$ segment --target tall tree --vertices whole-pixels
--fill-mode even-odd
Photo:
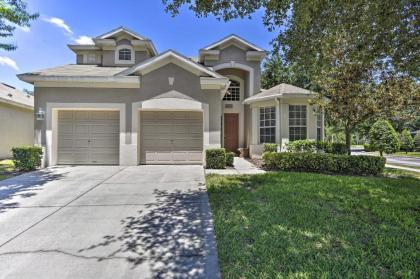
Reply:
[[[281,83],[285,83],[290,84],[307,89],[311,89],[311,84],[309,76],[305,74],[304,69],[295,63],[288,63],[282,60],[281,56],[276,53],[269,56],[264,62],[263,67],[263,71],[261,77],[261,85],[264,89],[268,89]]]
[[[182,6],[186,5],[200,17],[212,14],[225,21],[235,18],[251,17],[253,13],[261,8],[265,10],[263,21],[269,31],[279,31],[273,43],[275,51],[281,50],[288,62],[297,64],[308,73],[314,86],[319,88],[319,104],[327,109],[331,122],[344,128],[349,153],[350,153],[351,135],[358,125],[369,119],[386,116],[391,117],[404,107],[419,100],[420,42],[420,3],[415,0],[386,1],[380,0],[357,0],[353,1],[339,0],[218,0],[211,1],[202,0],[163,0],[167,11],[174,15],[178,14]],[[330,101],[324,102],[326,96]]]
[[[15,30],[17,26],[24,27],[30,27],[30,20],[34,20],[40,16],[36,13],[29,13],[27,10],[27,5],[26,1],[18,0],[0,0],[0,37],[2,38],[0,42],[0,48],[9,51],[14,50],[18,47],[11,43],[6,42],[4,38],[12,37]]]

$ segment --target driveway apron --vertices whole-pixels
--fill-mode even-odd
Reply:
[[[204,173],[202,166],[137,166],[131,167],[109,166],[71,166],[44,169],[0,182],[0,278],[220,278],[212,218],[205,185]]]

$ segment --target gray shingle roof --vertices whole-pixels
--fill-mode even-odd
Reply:
[[[34,97],[31,95],[21,91],[11,86],[4,83],[0,83],[0,102],[9,103],[7,104],[16,105],[21,107],[32,108],[33,110],[34,102]]]
[[[312,91],[288,84],[282,83],[280,84],[275,86],[269,89],[263,91],[248,98],[243,102],[248,103],[250,103],[261,100],[265,100],[284,97],[303,97],[307,96],[309,97],[315,95],[316,93]]]
[[[78,77],[82,76],[95,77],[110,77],[115,75],[129,68],[127,67],[106,67],[94,65],[84,65],[68,64],[70,65],[65,65],[52,68],[45,69],[39,70],[29,73],[21,74],[23,75],[27,75],[50,76],[66,76],[73,77],[77,76]]]

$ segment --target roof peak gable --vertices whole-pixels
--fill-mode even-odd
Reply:
[[[235,34],[231,34],[201,49],[206,50],[211,50],[220,46],[224,44],[230,45],[235,43],[235,42],[243,45],[255,51],[261,51],[265,52],[265,50],[261,48],[241,37]],[[233,43],[228,43],[231,42]]]
[[[139,40],[149,40],[148,38],[142,35],[138,34],[138,33],[127,28],[123,26],[121,26],[114,29],[96,37],[94,38],[97,39],[107,39],[111,38],[117,34],[120,33],[124,33],[129,35]]]
[[[224,78],[224,77],[208,68],[190,59],[175,51],[170,49],[156,56],[142,62],[120,73],[120,75],[130,75],[134,73],[139,72],[148,73],[163,66],[176,61],[180,63],[182,67],[192,72],[194,71],[204,73],[209,76],[215,78]]]

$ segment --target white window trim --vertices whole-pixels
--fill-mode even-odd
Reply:
[[[275,105],[271,106],[264,106],[258,107],[258,140],[259,144],[263,144],[267,142],[261,142],[261,128],[274,128],[274,135],[275,137],[278,132],[277,129],[277,113],[276,106]],[[273,126],[271,126],[261,127],[261,109],[265,109],[268,108],[274,108],[274,111],[275,115],[274,120],[275,122]],[[274,141],[273,143],[277,142],[276,141],[276,137]]]
[[[115,64],[134,64],[135,62],[135,52],[133,47],[129,45],[124,44],[116,47],[115,52]],[[119,57],[119,52],[121,49],[125,49],[125,48],[130,50],[131,52],[131,60],[120,60]]]

